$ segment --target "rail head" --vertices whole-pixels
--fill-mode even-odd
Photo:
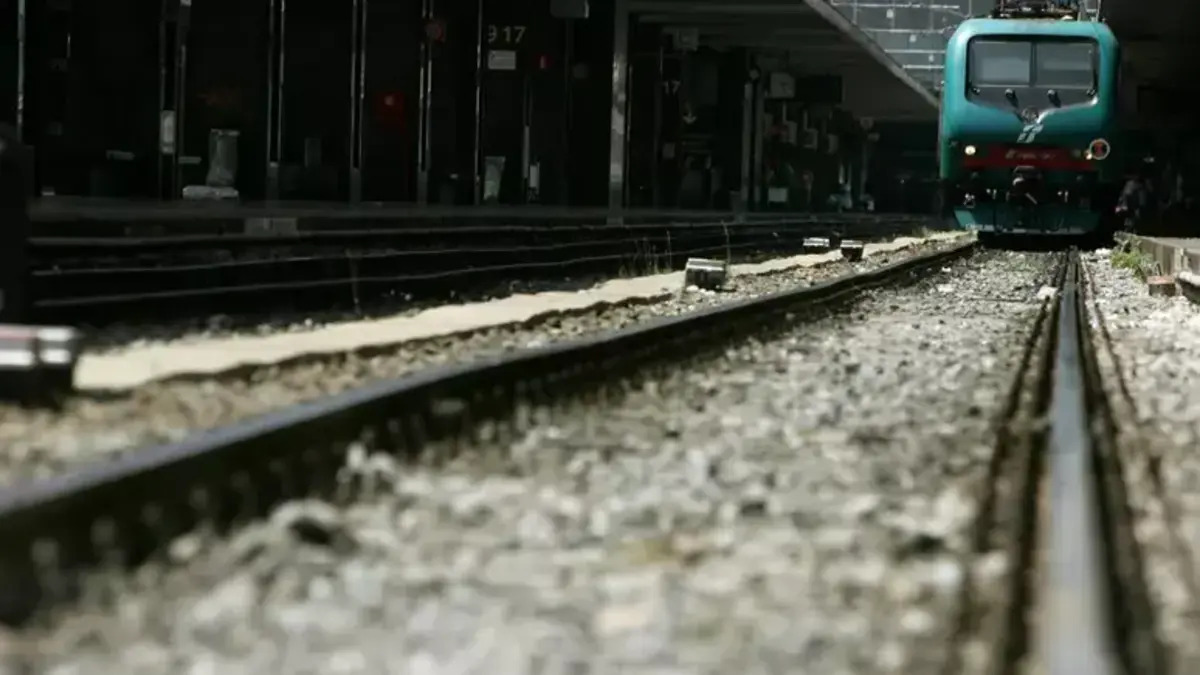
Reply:
[[[1108,401],[1097,356],[1097,342],[1106,338],[1103,331],[1094,335],[1086,306],[1087,278],[1077,251],[1072,250],[1059,302],[1055,353],[1045,450],[1047,512],[1040,542],[1045,558],[1041,581],[1046,623],[1039,643],[1042,666],[1047,675],[1158,673],[1168,672],[1154,625],[1155,619],[1140,561],[1140,544],[1130,520],[1115,419]]]
[[[1103,546],[1104,536],[1095,477],[1094,452],[1088,401],[1088,378],[1083,360],[1084,318],[1080,299],[1078,254],[1072,250],[1059,302],[1048,441],[1046,446],[1049,487],[1049,521],[1044,528],[1043,545],[1048,554],[1043,597],[1048,633],[1041,645],[1047,675],[1087,674],[1092,675],[1117,675],[1122,672],[1113,650],[1112,609],[1107,602],[1109,579]]]

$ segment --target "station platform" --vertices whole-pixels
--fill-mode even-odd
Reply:
[[[1132,240],[1138,248],[1153,258],[1159,267],[1159,272],[1164,275],[1176,276],[1183,272],[1194,274],[1200,274],[1200,238],[1183,238],[1133,236]]]

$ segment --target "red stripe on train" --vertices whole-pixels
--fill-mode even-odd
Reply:
[[[964,167],[971,169],[1002,168],[1014,168],[1020,166],[1030,166],[1042,169],[1087,172],[1094,171],[1098,168],[1094,162],[1075,156],[1071,150],[1060,148],[1024,148],[1000,146],[981,148],[978,154],[964,157]]]

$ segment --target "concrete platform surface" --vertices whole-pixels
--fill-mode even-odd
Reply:
[[[1168,246],[1194,251],[1200,251],[1200,238],[1181,238],[1159,237],[1144,237],[1144,239],[1155,241]]]
[[[1181,272],[1187,271],[1195,274],[1200,273],[1200,239],[1194,238],[1175,238],[1132,236],[1132,240],[1138,248],[1150,255],[1159,266],[1159,273],[1163,275],[1177,276]]]
[[[351,352],[361,349],[394,346],[407,342],[520,323],[557,313],[576,312],[603,305],[668,298],[682,287],[683,271],[643,277],[615,279],[583,291],[524,294],[475,303],[438,306],[415,315],[339,323],[305,332],[223,338],[190,337],[173,342],[99,354],[84,354],[76,364],[76,389],[97,391],[128,390],[154,381],[184,377],[212,376],[250,366],[267,366],[315,355]],[[825,253],[800,255],[753,264],[734,265],[730,276],[767,274],[792,268],[813,266],[841,258],[840,250]],[[928,241],[946,241],[967,237],[968,232],[937,233],[925,238],[899,238],[890,243],[866,244],[865,257],[900,250]]]

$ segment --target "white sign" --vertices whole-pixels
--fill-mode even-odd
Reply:
[[[254,235],[293,235],[298,233],[298,224],[296,218],[264,217],[262,218],[248,218],[244,220],[244,233]]]
[[[699,36],[698,29],[694,28],[679,28],[676,33],[676,47],[681,51],[697,51],[699,46]]]
[[[516,70],[516,52],[512,50],[492,50],[488,52],[488,69],[500,71],[512,71]]]
[[[795,97],[795,81],[791,74],[784,72],[774,72],[770,74],[768,82],[768,97],[774,99],[789,99]]]
[[[160,152],[164,155],[175,155],[176,126],[176,118],[174,110],[163,110],[160,114]]]

